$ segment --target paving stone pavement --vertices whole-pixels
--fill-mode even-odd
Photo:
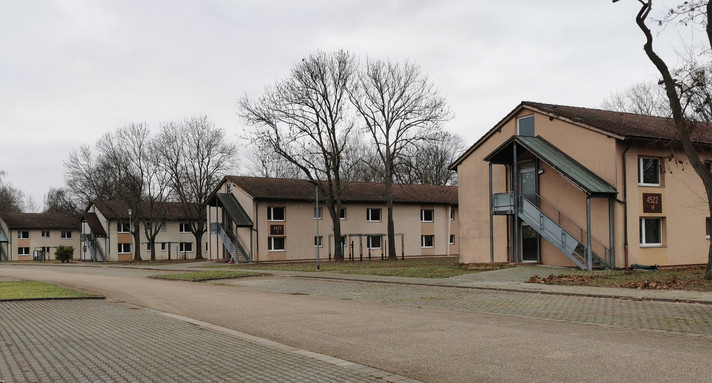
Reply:
[[[346,361],[282,345],[266,340],[204,323],[127,305],[95,300],[15,301],[0,302],[0,379],[6,383],[19,382],[278,382],[416,382],[410,379]]]
[[[671,332],[712,336],[712,305],[705,304],[647,301],[627,299],[612,299],[604,297],[575,296],[526,292],[435,286],[350,281],[310,278],[274,276],[215,282],[291,294],[306,294],[341,299],[410,306],[423,306],[454,310],[482,312],[601,325],[666,331]]]

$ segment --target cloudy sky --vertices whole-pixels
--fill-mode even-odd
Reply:
[[[48,187],[63,186],[63,162],[74,148],[92,143],[107,131],[135,122],[145,122],[156,128],[161,122],[197,115],[207,115],[235,141],[245,127],[238,117],[236,103],[240,96],[259,97],[265,86],[285,77],[291,67],[310,51],[346,49],[363,59],[369,57],[416,61],[445,96],[456,116],[445,127],[463,136],[468,146],[523,100],[591,107],[597,107],[605,97],[636,82],[658,78],[642,50],[643,37],[633,22],[640,3],[630,0],[612,4],[610,0],[520,0],[498,1],[464,0],[285,0],[86,0],[82,1],[0,0],[0,170],[7,172],[6,180],[30,195],[40,207]],[[660,49],[674,65],[676,53],[673,47],[687,42],[671,27],[660,38]],[[656,4],[660,13],[666,4]]]

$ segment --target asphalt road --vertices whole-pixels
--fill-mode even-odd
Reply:
[[[2,265],[0,269],[0,277],[42,280],[105,296],[111,300],[120,301],[196,319],[311,351],[332,356],[429,382],[498,382],[507,381],[530,382],[581,382],[641,381],[654,382],[708,382],[712,376],[712,338],[655,331],[593,325],[550,320],[432,308],[381,304],[314,296],[265,291],[247,287],[147,279],[151,271],[101,267],[79,267]],[[344,282],[340,288],[348,289],[351,282]]]

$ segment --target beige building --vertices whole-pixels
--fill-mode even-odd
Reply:
[[[80,255],[80,222],[78,216],[55,213],[0,213],[0,260],[7,261],[54,260],[56,248],[60,246],[71,246],[74,250],[74,259],[78,259]]]
[[[709,244],[709,213],[702,183],[677,144],[674,126],[671,119],[599,110],[528,102],[523,102],[512,111],[465,152],[451,167],[457,170],[460,189],[459,206],[463,214],[460,221],[461,252],[460,258],[463,263],[494,262],[529,262],[586,268],[597,267],[628,267],[634,264],[651,265],[685,265],[706,263]],[[697,131],[695,142],[711,157],[712,131]]]
[[[135,258],[136,246],[140,247],[141,260],[150,260],[152,246],[145,232],[145,222],[140,223],[140,242],[136,244],[130,233],[130,222],[133,226],[138,216],[150,217],[157,222],[163,221],[155,240],[155,259],[160,260],[194,259],[196,252],[195,236],[191,233],[188,224],[196,218],[188,216],[179,202],[156,203],[152,210],[146,202],[142,206],[143,211],[140,215],[133,211],[129,215],[129,206],[121,201],[111,201],[99,200],[90,204],[83,215],[82,220],[82,259],[98,261],[129,261]]]
[[[304,180],[228,176],[224,178],[206,203],[211,230],[209,253],[211,259],[231,259],[234,255],[239,262],[250,262],[315,260],[318,245],[321,259],[330,260],[337,246],[343,246],[346,260],[351,257],[355,260],[380,258],[386,253],[387,213],[383,184],[365,183],[345,183],[341,216],[342,240],[334,240],[332,221],[327,208],[323,206],[315,207],[315,185]],[[394,185],[394,217],[396,237],[396,249],[399,257],[459,255],[457,199],[457,186]]]

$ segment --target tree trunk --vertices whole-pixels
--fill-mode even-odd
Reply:
[[[344,255],[341,248],[341,238],[342,234],[341,230],[340,211],[340,207],[339,210],[336,214],[332,214],[332,221],[334,237],[335,246],[333,259],[336,261],[344,261]]]
[[[140,249],[140,227],[139,223],[134,225],[133,234],[134,239],[131,250],[133,253],[133,261],[142,261]]]
[[[194,234],[196,245],[196,252],[195,259],[198,260],[203,260],[204,258],[202,254],[202,238],[204,233],[203,226],[204,225],[198,225],[198,230]]]
[[[393,195],[392,191],[393,179],[393,163],[389,149],[387,152],[386,176],[384,180],[386,192],[387,212],[387,252],[389,260],[398,260],[395,245],[395,232],[393,214]]]

